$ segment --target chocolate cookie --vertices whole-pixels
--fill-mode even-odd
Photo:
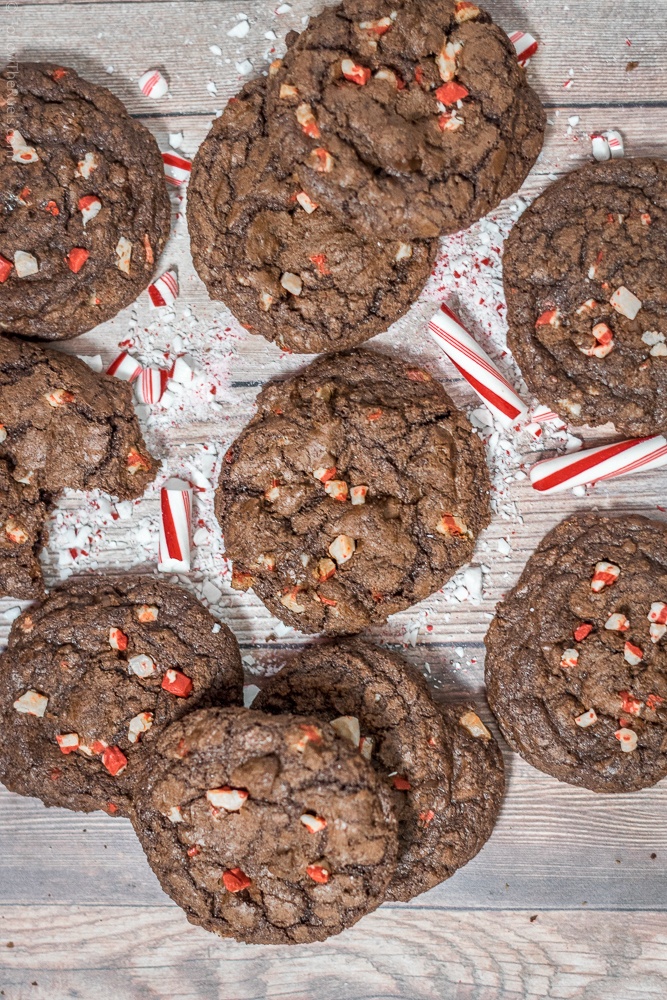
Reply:
[[[283,61],[272,64],[269,110],[272,133],[280,139],[284,162],[296,161],[295,171],[308,196],[374,237],[427,238],[465,228],[519,188],[541,149],[546,118],[537,95],[531,90],[508,37],[483,10],[466,0],[346,0],[316,16],[301,36],[287,35],[289,49]]]
[[[161,155],[150,131],[129,116],[122,103],[106,89],[83,80],[72,70],[47,63],[22,63],[0,74],[0,105],[5,105],[5,151],[0,164],[0,331],[53,340],[73,337],[110,318],[132,302],[148,284],[170,231],[170,210]]]
[[[44,522],[63,489],[101,489],[123,500],[139,496],[155,475],[157,465],[146,449],[134,410],[131,386],[126,382],[94,373],[80,359],[0,336],[0,593],[23,598],[40,597],[44,590],[37,557],[46,536]]]
[[[285,143],[282,135],[268,135],[265,111],[266,79],[249,82],[218,118],[195,158],[188,193],[188,219],[194,263],[212,298],[223,300],[243,325],[289,351],[314,353],[354,346],[382,331],[407,311],[428,278],[437,250],[436,240],[404,242],[395,237],[383,242],[365,237],[350,222],[338,220],[307,197],[287,167],[281,167],[280,159]]]
[[[503,761],[496,743],[470,706],[435,706],[424,678],[400,657],[357,638],[311,647],[271,678],[254,701],[253,708],[273,713],[312,714],[329,721],[339,734],[349,740],[376,768],[392,790],[399,827],[398,864],[385,898],[405,901],[445,880],[476,854],[492,832],[504,789]]]
[[[487,634],[486,680],[489,702],[510,745],[536,767],[564,781],[600,792],[626,792],[653,785],[667,774],[667,548],[667,524],[634,515],[606,516],[590,514],[568,517],[545,537],[528,563],[516,587],[501,604]]]
[[[664,280],[667,257],[667,161],[629,158],[585,166],[552,185],[526,211],[510,233],[503,260],[509,326],[508,343],[532,392],[569,422],[595,426],[611,421],[619,432],[639,436],[667,430],[667,288]]]
[[[184,909],[190,921],[216,933],[252,943],[289,944],[320,940],[344,930],[381,903],[395,866],[397,846],[396,822],[388,793],[370,765],[325,723],[311,717],[269,716],[250,709],[213,709],[192,713],[168,729],[158,741],[137,790],[135,828],[152,867],[166,892]]]
[[[96,809],[127,816],[131,808],[132,788],[141,759],[166,725],[199,706],[242,703],[242,670],[237,643],[226,625],[219,625],[187,591],[149,578],[129,576],[107,578],[83,577],[64,583],[41,604],[28,609],[13,623],[7,651],[0,660],[0,780],[12,791],[39,797],[44,803],[86,812]]]
[[[252,588],[272,612],[288,624],[305,632],[353,633],[433,594],[471,556],[478,533],[489,523],[489,481],[481,443],[439,383],[422,370],[374,352],[357,350],[321,358],[287,381],[268,385],[258,394],[258,412],[225,455],[216,496],[216,512],[225,536],[226,553],[234,562],[232,585],[239,589]]]

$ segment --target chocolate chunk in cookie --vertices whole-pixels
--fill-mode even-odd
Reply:
[[[112,814],[127,815],[131,809],[132,790],[139,764],[155,738],[168,724],[196,708],[216,704],[240,704],[242,700],[242,671],[238,647],[230,630],[216,622],[188,592],[149,578],[128,575],[123,577],[73,579],[51,593],[44,602],[25,611],[12,626],[8,649],[0,660],[0,779],[10,790],[40,798],[44,803],[86,812],[100,808]]]
[[[568,517],[543,539],[513,590],[500,606],[487,634],[486,680],[489,702],[510,745],[536,767],[564,781],[600,792],[626,792],[653,785],[667,774],[667,538],[667,524],[634,515],[605,516],[589,514]]]
[[[443,881],[474,856],[491,834],[501,801],[504,784],[502,759],[497,744],[471,708],[449,705],[441,709],[433,701],[424,678],[402,658],[357,638],[310,647],[271,678],[253,703],[253,708],[272,713],[313,714],[327,721],[371,762],[392,791],[399,828],[399,851],[396,871],[386,893],[387,899],[405,901]]]
[[[550,186],[525,212],[510,233],[503,259],[504,283],[508,306],[508,343],[532,392],[571,423],[595,426],[612,421],[619,432],[634,436],[667,430],[667,287],[664,279],[667,256],[667,161],[629,158],[585,166]]]
[[[352,347],[383,331],[410,308],[429,276],[437,248],[436,241],[367,238],[359,232],[353,222],[337,219],[305,194],[288,168],[281,168],[280,157],[285,145],[284,136],[268,134],[265,110],[266,80],[260,79],[247,84],[215,123],[195,158],[188,194],[188,220],[194,264],[213,298],[222,300],[248,329],[291,351],[311,353]]]
[[[216,499],[216,512],[224,533],[227,554],[233,561],[233,587],[253,589],[275,615],[303,632],[353,633],[415,603],[439,589],[459,567],[470,559],[478,533],[489,523],[489,481],[481,443],[439,383],[422,370],[374,352],[358,350],[321,358],[289,380],[266,386],[258,396],[258,412],[224,457]]]
[[[191,714],[173,725],[159,739],[137,787],[135,829],[164,890],[185,910],[188,920],[218,934],[253,943],[288,944],[320,940],[344,930],[381,903],[395,867],[397,847],[396,821],[387,789],[370,765],[326,723],[310,716],[270,716],[253,710],[213,708]]]
[[[53,340],[73,337],[110,318],[133,301],[148,284],[170,231],[170,210],[161,156],[153,136],[144,126],[130,117],[122,103],[110,92],[79,77],[74,70],[50,64],[22,62],[0,74],[0,102],[5,108],[9,129],[0,139],[4,147],[0,169],[0,331]]]
[[[296,174],[308,196],[374,237],[431,237],[465,228],[519,188],[541,149],[546,118],[538,97],[530,88],[509,39],[487,13],[473,3],[448,0],[347,0],[315,16],[301,36],[288,35],[288,51],[282,62],[274,63],[269,81],[270,130],[280,140],[284,163],[294,162]]]

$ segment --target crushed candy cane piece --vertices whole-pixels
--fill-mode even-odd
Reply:
[[[331,559],[323,558],[318,561],[317,572],[318,578],[320,582],[324,582],[334,576],[336,572],[336,564]]]
[[[290,272],[286,272],[281,275],[280,282],[281,285],[286,291],[298,297],[301,293],[303,285],[300,276]]]
[[[159,308],[172,305],[178,296],[179,292],[179,288],[178,279],[175,271],[171,270],[164,273],[148,286],[148,292],[152,308]]]
[[[12,269],[14,268],[14,264],[6,258],[0,255],[0,283],[4,283],[8,278]]]
[[[618,692],[621,702],[620,709],[622,713],[633,715],[637,715],[640,713],[643,703],[630,694],[626,689]]]
[[[579,728],[587,728],[596,723],[598,716],[592,708],[577,716],[574,721]]]
[[[161,687],[165,690],[177,697],[186,698],[190,695],[193,689],[193,684],[192,680],[180,671],[173,669],[168,669],[165,673],[162,680]]]
[[[76,398],[74,394],[71,391],[60,388],[44,395],[46,396],[44,397],[51,407],[56,408],[60,408],[75,402]]]
[[[134,381],[141,373],[143,369],[140,363],[124,350],[109,366],[106,371],[107,375],[113,376],[122,380],[130,382]]]
[[[350,491],[350,497],[352,505],[358,505],[365,504],[368,491],[368,486],[364,485],[357,485],[359,486],[352,487]]]
[[[313,470],[313,477],[319,480],[320,482],[325,483],[332,479],[336,474],[337,470],[335,466],[330,467],[319,467]]]
[[[309,153],[308,164],[315,172],[325,173],[329,173],[333,170],[334,158],[326,149],[319,147]]]
[[[44,716],[48,703],[48,697],[34,690],[30,689],[20,696],[13,704],[13,708],[20,714],[29,714],[40,718]]]
[[[620,286],[612,295],[610,299],[610,305],[620,314],[633,321],[642,307],[642,302],[629,290],[624,286]]]
[[[89,179],[91,175],[97,168],[99,164],[95,152],[87,152],[84,156],[83,160],[79,161],[77,165],[77,174],[84,179]]]
[[[14,265],[17,277],[22,278],[27,277],[38,272],[39,268],[38,262],[35,256],[25,251],[17,250],[14,255]]]
[[[144,95],[153,99],[159,99],[165,96],[168,92],[168,85],[167,81],[158,69],[151,69],[146,72],[140,77],[138,82],[139,88]]]
[[[296,586],[292,588],[288,588],[284,594],[279,597],[279,601],[286,609],[298,614],[304,613],[306,609],[304,605],[300,604],[297,597],[298,593],[298,589]]]
[[[7,538],[15,544],[25,544],[29,539],[29,535],[19,523],[19,522],[12,518],[9,518],[5,524],[5,528],[4,528]]]
[[[222,881],[226,889],[231,893],[236,893],[242,891],[251,885],[252,881],[240,868],[236,867],[225,871],[222,876]]]
[[[109,630],[109,643],[110,647],[118,651],[124,651],[128,645],[128,637],[122,630],[116,627],[111,627]]]
[[[561,316],[560,312],[556,307],[542,312],[535,322],[535,326],[536,328],[547,325],[557,328],[560,326]]]
[[[509,39],[515,50],[519,64],[524,68],[539,49],[539,44],[535,38],[527,32],[515,31],[509,35]]]
[[[312,214],[319,206],[312,200],[304,190],[296,194],[296,199],[299,204],[308,214]]]
[[[577,650],[573,648],[568,648],[563,651],[560,662],[561,668],[568,669],[576,667],[579,659],[579,654]]]
[[[163,152],[162,157],[165,176],[167,183],[177,186],[183,185],[189,178],[192,167],[191,161],[179,155],[169,152]]]
[[[364,21],[359,24],[360,29],[376,34],[380,36],[384,34],[392,27],[393,23],[392,19],[386,16],[373,21]]]
[[[6,136],[6,140],[13,150],[12,161],[22,163],[30,163],[39,161],[39,156],[34,148],[26,143],[21,133],[16,130],[12,130]]]
[[[578,642],[582,641],[592,632],[593,628],[592,624],[586,623],[582,623],[574,630],[573,635],[574,639]]]
[[[206,790],[206,797],[209,803],[216,809],[223,809],[229,812],[237,812],[244,806],[249,796],[248,790],[240,788],[233,788],[229,786],[224,786],[220,788]]]
[[[436,57],[436,62],[441,80],[446,83],[451,81],[455,77],[457,70],[457,62],[456,58],[458,53],[462,47],[460,43],[455,44],[447,40]]]
[[[132,242],[125,236],[119,238],[115,250],[117,258],[116,265],[119,270],[124,273],[129,275],[130,271],[130,264],[132,252]]]
[[[349,561],[353,556],[356,546],[355,540],[346,534],[339,534],[328,547],[328,552],[339,566]]]
[[[327,824],[326,820],[323,817],[309,813],[305,813],[300,816],[300,822],[305,826],[309,833],[316,833],[326,828]]]
[[[167,817],[173,824],[183,822],[183,817],[182,812],[179,806],[173,806],[168,809]]]
[[[302,103],[296,109],[296,118],[304,133],[310,137],[315,139],[320,137],[320,131],[314,114],[310,105],[306,103]]]
[[[642,661],[644,655],[641,648],[627,641],[626,642],[624,648],[624,657],[626,661],[632,665],[636,665]]]
[[[455,104],[459,101],[463,100],[469,96],[469,91],[461,84],[454,81],[451,81],[440,86],[435,92],[436,100],[447,107]]]
[[[441,131],[456,131],[465,124],[464,119],[457,114],[456,111],[442,113],[438,119],[438,126]]]
[[[667,625],[662,624],[650,623],[649,630],[650,638],[653,643],[659,642],[667,632]]]
[[[87,249],[75,247],[71,249],[66,258],[66,261],[70,270],[74,273],[78,273],[89,258],[89,252]]]
[[[135,394],[138,401],[145,404],[153,404],[159,402],[165,391],[169,376],[168,371],[164,369],[142,368],[139,376],[135,381]]]
[[[329,881],[330,873],[328,869],[321,865],[308,865],[306,869],[307,875],[315,882],[319,884],[325,884]]]
[[[459,24],[475,19],[480,15],[480,8],[469,0],[456,0],[454,11],[454,19]]]
[[[615,631],[627,631],[630,626],[629,622],[625,615],[621,613],[613,613],[607,620],[604,626],[606,630]]]
[[[591,141],[592,153],[595,160],[599,162],[603,162],[611,158],[611,153],[608,142],[604,134],[595,133],[590,136]]]
[[[118,746],[109,746],[104,749],[102,753],[102,761],[103,765],[112,776],[116,776],[123,772],[126,768],[128,763],[127,758]]]
[[[611,158],[620,158],[624,156],[624,146],[621,133],[616,130],[606,130],[603,135],[608,144]]]
[[[298,89],[296,86],[282,83],[280,87],[279,94],[279,99],[285,99],[294,97],[298,97]]]
[[[618,579],[620,574],[620,567],[609,562],[602,561],[597,563],[596,562],[594,574],[591,581],[591,590],[596,593],[601,592],[605,587],[613,585]]]
[[[348,497],[348,487],[346,482],[341,480],[334,480],[332,479],[327,481],[324,485],[325,492],[334,499],[342,502],[346,501]]]
[[[646,701],[646,705],[649,710],[654,711],[662,704],[664,703],[665,699],[657,694],[652,693],[647,697]]]
[[[490,732],[479,717],[474,711],[469,710],[460,717],[459,722],[474,738],[480,738],[486,741],[490,740],[492,737]]]
[[[444,513],[436,525],[436,531],[441,534],[450,537],[472,537],[472,533],[460,516]]]
[[[132,743],[138,742],[142,734],[148,731],[151,727],[153,723],[153,713],[145,711],[138,714],[131,719],[128,725],[128,740]]]
[[[157,670],[156,664],[150,656],[146,654],[138,654],[128,659],[128,671],[132,674],[144,678],[152,676]]]
[[[149,472],[151,468],[151,464],[148,458],[142,456],[136,448],[131,448],[127,457],[127,467],[130,475],[134,475],[141,471]]]
[[[623,752],[631,752],[635,750],[638,744],[638,735],[633,731],[624,727],[622,727],[613,734],[620,743],[620,747]]]
[[[667,624],[667,604],[663,602],[652,602],[649,612],[647,616],[649,622],[661,624]]]
[[[67,734],[56,734],[56,740],[62,753],[67,754],[71,753],[78,749],[80,741],[77,733],[69,733]]]
[[[339,737],[351,743],[354,747],[358,747],[360,742],[360,726],[358,718],[351,716],[341,716],[331,721],[330,724]]]
[[[371,74],[371,69],[354,63],[352,59],[346,58],[341,61],[341,70],[345,79],[358,85],[362,86],[366,84],[370,78]]]

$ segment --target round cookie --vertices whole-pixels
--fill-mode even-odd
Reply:
[[[653,785],[667,774],[667,640],[667,525],[635,515],[605,516],[590,513],[567,518],[545,537],[527,564],[517,585],[501,604],[487,634],[486,679],[489,703],[509,744],[532,765],[561,780],[600,792],[626,792]]]
[[[667,259],[667,161],[627,158],[584,166],[553,184],[528,208],[510,232],[503,258],[504,284],[508,307],[508,344],[532,393],[570,422],[595,426],[611,421],[620,433],[643,436],[667,430],[667,290],[665,286],[665,263]]]
[[[310,716],[269,716],[253,710],[213,708],[191,714],[173,725],[160,737],[138,785],[134,826],[149,860],[165,891],[184,909],[189,920],[219,934],[251,943],[290,944],[321,940],[345,929],[381,903],[396,863],[397,834],[390,796],[370,765],[326,724]]]
[[[299,36],[287,35],[288,50],[283,60],[272,64],[269,86],[271,131],[281,140],[284,162],[293,161],[300,181],[309,196],[374,237],[428,238],[466,228],[519,188],[541,150],[546,116],[505,33],[475,3],[442,0],[346,0],[320,13]]]
[[[337,219],[307,199],[288,166],[283,170],[279,163],[285,142],[281,135],[268,136],[265,111],[266,79],[249,82],[218,118],[195,158],[188,193],[188,222],[194,263],[212,298],[222,300],[246,328],[291,351],[313,353],[351,347],[383,331],[407,311],[428,278],[437,250],[437,240],[403,242],[393,237],[383,242],[361,235],[352,224]]]
[[[161,155],[152,134],[141,124],[130,117],[122,103],[110,92],[79,77],[74,70],[51,64],[22,62],[0,74],[0,103],[7,106],[5,148],[0,164],[0,331],[51,340],[73,337],[110,318],[132,302],[148,284],[170,231],[170,210]]]
[[[471,556],[477,536],[489,520],[489,482],[482,446],[464,415],[458,412],[440,384],[424,371],[375,352],[356,350],[320,358],[296,376],[264,387],[257,398],[258,412],[225,455],[216,496],[216,513],[223,530],[227,555],[233,562],[232,587],[253,589],[273,613],[302,632],[353,633],[435,593]]]
[[[40,798],[44,803],[86,812],[101,808],[112,814],[128,815],[138,765],[165,726],[199,706],[242,703],[242,670],[237,643],[227,627],[219,625],[186,590],[148,578],[128,575],[116,578],[83,577],[66,582],[39,604],[28,609],[13,623],[7,651],[0,660],[0,780],[12,791]]]
[[[386,899],[405,901],[445,880],[477,853],[492,832],[504,789],[503,761],[497,745],[470,706],[435,706],[424,678],[401,657],[356,638],[310,647],[271,678],[258,695],[252,707],[266,712],[303,714],[307,711],[328,721],[369,759],[392,790],[399,827],[399,849],[397,869],[386,893]]]

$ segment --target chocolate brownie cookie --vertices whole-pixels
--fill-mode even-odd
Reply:
[[[487,636],[486,680],[489,702],[510,745],[536,767],[564,781],[600,792],[626,792],[653,785],[667,774],[667,524],[634,515],[605,516],[589,514],[568,517],[545,537],[528,563],[517,585],[498,609]]]
[[[289,944],[320,940],[344,930],[381,903],[396,863],[397,833],[390,797],[373,768],[326,723],[311,717],[271,716],[252,710],[214,708],[190,714],[170,727],[158,741],[137,788],[135,828],[152,867],[166,892],[184,909],[190,921],[216,933],[252,943]]]
[[[523,215],[509,235],[503,260],[509,326],[508,343],[532,392],[569,422],[594,426],[612,421],[619,432],[634,436],[667,430],[667,288],[664,277],[667,258],[667,161],[629,158],[585,166],[550,186]]]
[[[219,625],[187,591],[146,577],[129,576],[73,579],[52,592],[44,602],[27,610],[13,623],[7,651],[0,660],[0,780],[12,791],[39,797],[44,803],[86,812],[96,809],[127,816],[138,766],[156,736],[171,722],[200,706],[242,703],[242,671],[237,643],[225,625]]]
[[[105,88],[91,84],[70,69],[51,64],[23,63],[0,74],[0,101],[5,149],[0,166],[0,331],[53,340],[75,336],[108,319],[135,300],[149,282],[170,230],[170,210],[161,156],[152,134],[141,124],[130,117],[122,103]]]
[[[280,134],[268,136],[265,109],[266,80],[260,79],[250,82],[217,119],[195,158],[188,193],[188,219],[194,263],[212,298],[223,300],[243,325],[284,348],[298,352],[314,353],[353,346],[379,333],[407,311],[428,278],[437,249],[437,241],[389,239],[383,242],[362,236],[353,224],[338,220],[307,197],[287,168],[279,166],[285,142]]]
[[[346,0],[316,16],[301,36],[288,35],[288,50],[284,60],[273,64],[269,90],[271,131],[280,138],[285,162],[293,160],[301,184],[310,197],[374,237],[427,238],[465,228],[519,188],[541,149],[546,118],[537,95],[531,90],[508,37],[481,8],[466,0]]]
[[[37,556],[45,539],[44,521],[63,489],[101,489],[123,500],[139,496],[155,475],[157,464],[146,449],[134,410],[130,384],[95,373],[80,359],[20,341],[0,336],[0,547],[0,593],[24,598],[39,597],[43,591]]]
[[[268,385],[258,394],[258,412],[224,457],[216,499],[216,513],[223,530],[227,555],[234,562],[232,586],[253,590],[281,620],[305,632],[353,633],[433,594],[471,556],[477,536],[489,520],[489,482],[482,446],[465,417],[456,409],[440,384],[425,372],[389,357],[362,349],[323,357],[286,381]]]
[[[405,901],[445,880],[477,853],[492,831],[504,788],[502,757],[493,738],[470,707],[435,706],[424,678],[399,656],[356,638],[311,647],[267,682],[252,707],[272,713],[312,714],[327,720],[369,760],[392,789],[399,826],[399,853],[396,871],[385,898]]]

